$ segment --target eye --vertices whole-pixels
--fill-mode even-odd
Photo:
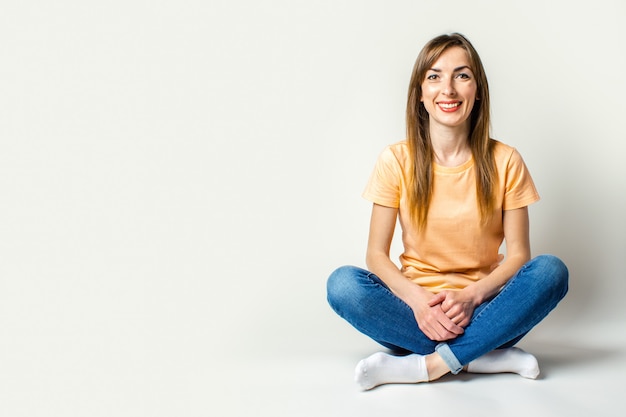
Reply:
[[[432,73],[434,74],[427,75],[426,79],[429,80],[436,80],[438,78],[438,74]]]
[[[469,79],[471,78],[469,74],[465,73],[459,73],[457,76],[457,78],[465,79]]]

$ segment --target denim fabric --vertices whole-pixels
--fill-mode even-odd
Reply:
[[[333,310],[358,330],[389,349],[400,352],[411,352],[424,355],[438,351],[453,373],[457,373],[469,362],[495,349],[512,346],[552,311],[568,291],[568,269],[561,260],[551,255],[541,255],[529,261],[513,276],[496,296],[476,308],[471,321],[461,336],[443,343],[431,340],[422,333],[417,324],[412,309],[390,291],[380,278],[366,270],[352,266],[342,266],[331,274],[327,283],[327,293],[328,301]]]

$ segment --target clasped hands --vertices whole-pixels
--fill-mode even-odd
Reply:
[[[464,333],[464,328],[469,324],[475,308],[475,303],[466,291],[462,290],[460,291],[444,291],[433,295],[427,302],[422,304],[421,308],[414,309],[415,315],[418,325],[427,337],[435,341],[444,341],[453,339]]]

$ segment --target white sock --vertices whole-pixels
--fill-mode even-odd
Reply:
[[[355,380],[360,387],[364,390],[368,390],[380,385],[388,383],[415,383],[428,381],[428,373],[426,368],[425,357],[417,354],[412,354],[405,356],[394,356],[381,352],[377,352],[359,362],[356,367],[355,372]]]
[[[521,349],[516,347],[494,350],[470,362],[467,366],[467,372],[474,373],[503,373],[507,372],[516,373],[523,377],[531,379],[536,379],[540,372],[537,360],[532,354],[528,353]]]

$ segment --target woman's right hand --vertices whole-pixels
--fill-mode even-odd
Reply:
[[[440,302],[431,306],[430,300],[437,297],[432,294],[424,294],[419,300],[413,301],[409,304],[412,309],[419,328],[428,338],[434,341],[445,341],[453,339],[464,333],[464,329],[460,326],[456,324],[447,316],[443,310]]]

